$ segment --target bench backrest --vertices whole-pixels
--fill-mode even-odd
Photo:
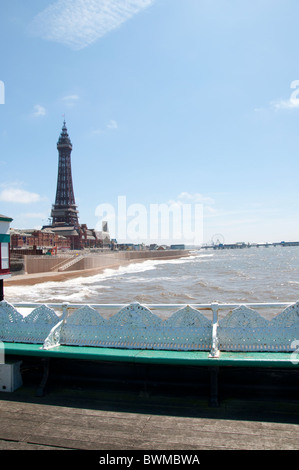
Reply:
[[[219,351],[294,351],[299,343],[299,302],[290,305],[270,320],[260,315],[256,309],[243,305],[232,308],[224,318],[218,319],[218,309],[222,305],[208,304],[214,315],[212,320],[202,313],[199,306],[183,306],[175,310],[165,321],[147,307],[136,302],[122,307],[116,314],[103,316],[99,312],[99,306],[85,305],[81,306],[68,304],[69,312],[59,317],[50,306],[40,305],[25,317],[18,312],[14,307],[3,300],[0,304],[0,341],[42,343],[45,349],[59,345],[72,345],[132,349],[191,350],[210,351],[213,356]]]
[[[105,319],[93,308],[89,306],[81,307],[64,320],[60,328],[60,334],[59,343],[65,345],[79,345],[118,348],[141,349],[188,350],[211,350],[212,336],[211,321],[195,309],[187,306],[174,313],[170,318],[164,321],[146,307],[137,303],[133,303],[123,308],[111,318]]]
[[[263,317],[256,311],[245,306],[241,306],[229,313],[220,321],[217,330],[218,335],[219,349],[223,351],[246,351],[250,350],[257,351],[290,351],[295,349],[294,341],[299,340],[299,304],[297,303],[285,309],[279,314],[274,316],[270,321]]]
[[[45,305],[38,306],[37,308],[33,309],[31,313],[25,317],[17,311],[15,307],[3,300],[0,304],[0,340],[4,342],[17,342],[28,343],[43,344],[54,326],[59,322],[59,318],[53,309],[51,309]]]

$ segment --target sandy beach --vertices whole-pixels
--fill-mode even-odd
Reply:
[[[126,266],[133,263],[141,263],[150,260],[177,259],[190,254],[187,250],[186,252],[178,254],[171,253],[173,254],[164,257],[161,252],[161,256],[151,256],[150,254],[141,258],[132,257],[131,259],[115,259],[112,264],[88,269],[81,269],[70,271],[56,272],[42,272],[30,274],[13,275],[4,281],[4,287],[15,286],[25,286],[23,285],[31,286],[37,284],[48,282],[66,281],[74,278],[91,276],[99,274],[103,272],[107,269],[116,269],[122,266]]]

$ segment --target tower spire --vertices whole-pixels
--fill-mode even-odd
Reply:
[[[53,219],[52,225],[55,226],[63,225],[68,226],[79,227],[78,213],[74,195],[72,178],[71,161],[72,144],[67,129],[65,120],[64,118],[62,129],[57,143],[57,147],[59,155],[57,184],[55,204],[53,206],[51,216]]]
[[[58,146],[65,145],[69,145],[72,149],[72,146],[68,133],[66,125],[66,123],[65,119],[64,119],[61,133],[59,137],[59,139],[57,145]]]

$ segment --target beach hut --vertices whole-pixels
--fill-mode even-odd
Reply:
[[[10,277],[10,224],[13,219],[9,217],[0,214],[0,301],[2,301],[4,297],[3,282],[7,277]]]

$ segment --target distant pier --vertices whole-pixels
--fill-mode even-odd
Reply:
[[[230,244],[224,244],[220,243],[218,244],[204,245],[200,248],[205,249],[213,249],[217,250],[224,249],[241,249],[253,247],[261,247],[280,246],[284,247],[295,246],[299,246],[299,241],[290,242],[286,242],[282,241],[281,242],[267,243],[249,243],[241,242]]]

